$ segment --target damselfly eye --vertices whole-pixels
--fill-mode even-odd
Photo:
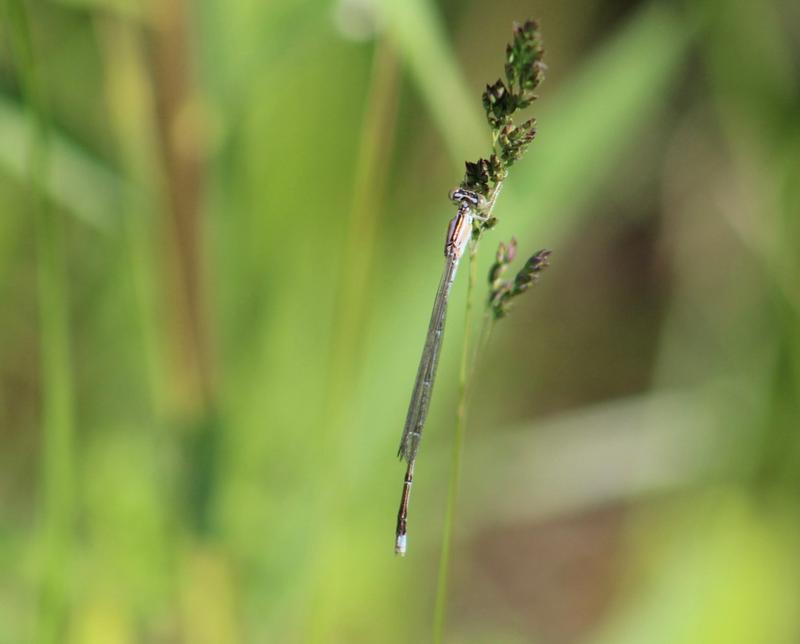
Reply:
[[[449,195],[449,199],[457,203],[467,202],[478,209],[483,208],[486,204],[485,198],[479,193],[459,187],[450,191]]]

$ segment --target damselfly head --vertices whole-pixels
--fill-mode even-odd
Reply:
[[[450,191],[449,196],[450,200],[456,203],[461,204],[465,202],[477,210],[482,210],[486,205],[486,200],[481,194],[459,187]]]

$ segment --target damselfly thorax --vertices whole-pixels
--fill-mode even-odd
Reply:
[[[471,237],[473,219],[485,220],[485,217],[479,212],[485,207],[486,201],[482,195],[462,188],[456,188],[449,193],[450,199],[458,204],[458,212],[449,224],[444,250],[445,257],[461,257]]]

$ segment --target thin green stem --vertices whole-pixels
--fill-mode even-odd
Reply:
[[[459,396],[457,409],[455,433],[451,457],[451,467],[440,557],[434,615],[434,642],[440,644],[443,640],[448,592],[449,570],[456,505],[457,505],[467,414],[467,395],[471,371],[470,366],[470,341],[472,325],[472,301],[477,273],[477,242],[473,242],[470,247],[469,262],[469,278],[467,291],[465,329],[463,337],[459,378]]]
[[[44,643],[63,641],[69,598],[67,583],[74,514],[73,409],[73,388],[70,359],[62,220],[49,206],[45,193],[48,169],[48,119],[39,81],[32,41],[30,22],[24,1],[8,0],[6,6],[13,50],[16,57],[23,93],[31,115],[31,124],[28,166],[32,208],[36,222],[42,404],[43,462],[42,475],[42,531],[43,569],[40,579],[37,641]]]
[[[438,644],[443,642],[449,579],[449,572],[456,508],[457,506],[466,427],[469,395],[479,353],[488,341],[488,334],[491,330],[491,320],[487,325],[485,319],[483,327],[488,327],[485,339],[483,328],[474,351],[470,353],[470,343],[473,327],[473,300],[477,277],[477,256],[480,238],[476,237],[470,242],[469,263],[469,276],[466,300],[465,331],[463,336],[459,378],[459,395],[457,408],[455,433],[451,457],[451,466],[437,582],[437,590],[434,611],[433,641]],[[485,215],[491,216],[504,183],[500,182],[494,187]]]
[[[480,358],[483,354],[491,336],[494,326],[495,320],[491,312],[487,309],[482,320],[481,327],[476,345],[472,356],[469,377],[470,386],[473,381],[474,375],[477,368]]]
[[[436,583],[436,600],[433,613],[433,641],[437,643],[443,642],[445,617],[447,610],[447,590],[450,573],[450,553],[452,549],[456,507],[458,503],[458,492],[461,480],[461,463],[464,451],[464,439],[467,429],[467,405],[479,352],[484,347],[489,338],[484,339],[484,332],[482,327],[478,343],[474,351],[470,355],[470,341],[472,337],[472,302],[478,277],[478,250],[480,236],[470,241],[469,256],[469,281],[467,285],[467,298],[464,334],[461,346],[461,361],[458,378],[458,406],[456,410],[456,428],[450,464],[450,479],[447,486],[447,505],[445,509],[441,554],[439,558],[439,571]],[[500,181],[494,188],[485,215],[490,218],[504,183]]]

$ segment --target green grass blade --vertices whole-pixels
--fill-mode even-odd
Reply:
[[[48,147],[49,170],[41,186],[43,194],[54,205],[74,215],[84,222],[100,228],[112,228],[118,224],[117,214],[121,197],[125,189],[130,189],[120,177],[73,142],[51,132]],[[29,116],[24,108],[5,97],[0,96],[0,139],[3,143],[0,147],[0,170],[19,180],[25,180],[27,176],[26,160],[31,154],[29,138],[27,134]]]
[[[39,321],[42,398],[41,420],[43,445],[41,530],[42,564],[39,580],[39,610],[36,641],[46,643],[62,641],[69,608],[69,569],[75,514],[73,446],[74,422],[74,396],[70,358],[68,308],[63,241],[63,219],[50,206],[46,197],[50,150],[48,114],[38,77],[37,61],[25,2],[8,1],[5,7],[12,33],[13,48],[26,102],[30,107],[29,139],[27,169],[31,193],[31,208],[36,218]]]
[[[446,39],[441,21],[428,0],[385,0],[382,5],[386,18],[388,32],[405,62],[443,137],[450,156],[458,169],[462,168],[464,160],[472,155],[479,145],[489,140],[489,132],[480,111],[480,102],[469,90],[462,72]]]
[[[607,182],[619,159],[632,149],[644,127],[657,117],[668,96],[671,85],[682,65],[690,38],[686,24],[672,11],[661,5],[652,5],[641,11],[622,28],[615,38],[608,42],[555,98],[550,109],[541,114],[539,132],[527,158],[509,180],[509,191],[502,196],[514,203],[498,212],[502,224],[512,230],[525,229],[543,243],[552,244],[576,226],[582,213],[579,208]]]

